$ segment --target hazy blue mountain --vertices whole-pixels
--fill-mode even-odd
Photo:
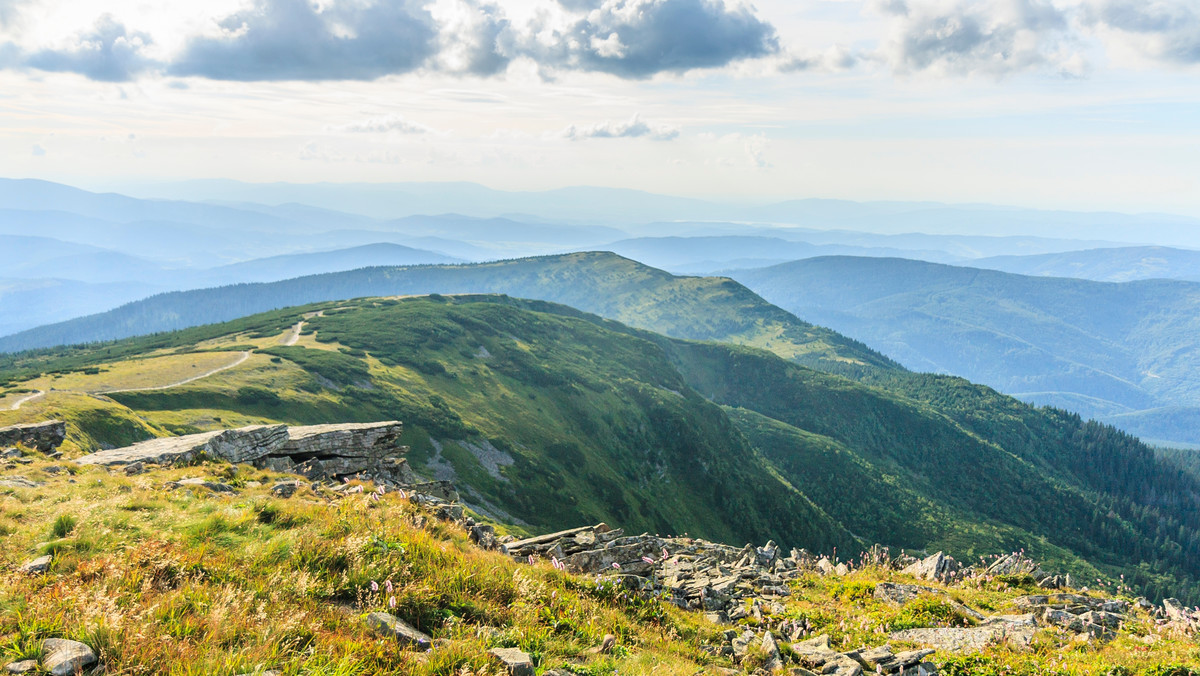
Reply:
[[[521,214],[563,223],[583,223],[628,226],[647,222],[712,221],[794,225],[823,230],[839,229],[891,234],[918,232],[939,235],[967,232],[989,236],[1023,236],[1200,246],[1200,220],[1172,215],[1092,213],[1023,209],[991,205],[952,205],[924,202],[857,202],[817,199],[795,200],[767,205],[737,204],[660,195],[634,190],[581,187],[535,192],[506,192],[471,183],[317,184],[248,184],[231,181],[194,181],[124,187],[134,194],[148,197],[275,204],[296,203],[385,219],[421,214],[456,213],[483,218]],[[718,232],[691,233],[645,231],[643,235],[734,234]]]
[[[14,235],[0,235],[0,250],[5,253],[6,269],[14,266],[27,267],[35,267],[46,261],[65,256],[101,252],[102,248],[40,236]]]
[[[649,237],[621,240],[605,245],[601,248],[652,266],[676,272],[709,272],[734,268],[761,267],[765,264],[754,265],[754,261],[767,261],[765,265],[799,259],[826,255],[905,256],[926,260],[947,261],[956,259],[943,251],[913,251],[890,248],[876,248],[834,244],[816,245],[801,241],[791,241],[777,237],[749,236],[713,236],[709,237]]]
[[[0,278],[0,335],[15,333],[50,322],[57,322],[84,315],[108,310],[159,291],[161,287],[135,282],[96,284],[60,279],[10,279]]]
[[[1165,247],[1123,247],[1095,249],[1029,256],[997,256],[970,261],[971,266],[1028,275],[1081,278],[1102,281],[1120,282],[1144,279],[1177,279],[1200,281],[1200,251]]]
[[[865,342],[913,370],[956,374],[1038,403],[1055,404],[1132,429],[1115,418],[1165,406],[1199,406],[1200,394],[1200,283],[1152,280],[1116,284],[1072,279],[1036,277],[899,259],[828,257],[804,260],[757,270],[734,271],[731,275],[767,299],[807,320]],[[1178,429],[1171,430],[1162,417],[1139,417],[1138,433],[1157,439],[1180,440]]]
[[[73,253],[43,260],[36,263],[15,264],[5,268],[4,274],[13,278],[34,279],[60,279],[96,283],[125,282],[144,282],[156,284],[163,288],[169,287],[168,279],[174,272],[161,264],[145,258],[112,251],[95,250],[78,253]]]
[[[196,285],[223,285],[235,283],[275,281],[309,275],[350,270],[367,267],[458,263],[465,262],[460,259],[433,252],[391,243],[375,243],[356,247],[331,251],[285,255],[252,260],[211,269],[192,272],[187,277]]]

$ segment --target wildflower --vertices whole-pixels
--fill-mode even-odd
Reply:
[[[392,594],[394,590],[393,582],[389,579],[385,581],[385,587],[388,594]]]
[[[407,499],[408,495],[407,494],[403,489],[399,489],[398,492],[401,499]]]
[[[394,596],[390,596],[388,602],[389,608],[394,609],[396,608],[397,604],[396,600]]]
[[[529,565],[533,565],[535,562],[535,555],[532,554],[528,555],[527,560]]]
[[[380,496],[385,495],[386,491],[385,487],[381,485],[377,487],[376,491]]]
[[[379,590],[379,586],[377,582],[373,580],[370,583],[370,587],[372,592],[378,592]]]
[[[613,562],[612,565],[613,568],[617,570],[620,570],[621,567],[619,563],[615,562]]]
[[[662,559],[666,559],[669,558],[669,554],[667,549],[664,547],[662,550]]]
[[[653,565],[655,562],[652,558],[648,556],[644,556],[643,558],[642,556],[642,561],[647,562],[645,563]]]

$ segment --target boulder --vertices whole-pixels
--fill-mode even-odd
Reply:
[[[278,497],[285,498],[289,498],[300,488],[301,484],[299,481],[284,481],[276,483],[272,486],[271,491],[272,494]]]
[[[488,654],[500,663],[510,676],[534,676],[534,666],[531,657],[526,653],[516,648],[492,648]]]
[[[780,653],[778,645],[772,633],[768,630],[764,635],[760,644],[765,656],[764,667],[768,672],[773,672],[783,667],[783,662]]]
[[[45,555],[25,563],[18,568],[18,572],[31,575],[43,574],[49,571],[52,563],[52,555]]]
[[[31,480],[27,478],[18,476],[14,476],[3,479],[0,479],[0,488],[36,488],[42,486],[42,484]]]
[[[941,582],[946,583],[962,568],[954,559],[940,551],[903,569],[902,572],[924,580]]]
[[[975,627],[929,628],[910,629],[891,633],[890,638],[895,641],[905,641],[927,646],[943,652],[979,652],[992,643],[1005,643],[1016,648],[1028,648],[1037,629],[1033,614],[1013,616],[1000,616],[989,618],[985,623]]]
[[[23,674],[36,672],[38,665],[36,660],[22,660],[24,661],[15,662],[7,664],[5,668],[5,673],[12,674]]]
[[[73,676],[98,661],[97,657],[90,647],[85,644],[76,641],[63,639],[48,639],[43,642],[43,653],[42,668],[53,676]]]
[[[286,455],[296,461],[314,457],[337,457],[381,459],[395,454],[402,449],[397,442],[402,432],[402,425],[398,420],[373,423],[330,424],[292,427],[288,429],[287,442],[273,455]]]
[[[62,444],[65,439],[66,433],[65,423],[57,420],[52,420],[39,423],[21,424],[4,427],[0,427],[0,447],[13,446],[19,444],[27,447],[34,448],[43,453],[52,451]]]
[[[372,612],[366,616],[366,623],[376,634],[395,638],[403,647],[410,647],[424,651],[429,650],[432,646],[432,640],[430,636],[418,630],[402,620],[388,613],[380,612]]]

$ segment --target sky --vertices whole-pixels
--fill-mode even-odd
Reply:
[[[1200,0],[623,0],[208,0],[198,3],[139,0],[0,0],[0,176],[48,179],[93,188],[200,178],[306,182],[473,181],[504,190],[536,190],[578,185],[634,188],[667,194],[751,203],[808,197],[983,202],[1047,208],[1200,214]]]

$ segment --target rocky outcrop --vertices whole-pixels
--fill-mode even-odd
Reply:
[[[66,433],[65,423],[57,420],[43,422],[30,424],[22,424],[5,427],[0,427],[0,448],[22,445],[43,452],[49,452],[59,447],[65,439]]]
[[[792,644],[791,648],[802,667],[823,674],[832,674],[836,676],[858,676],[864,673],[887,674],[894,676],[931,676],[937,673],[936,666],[925,660],[935,652],[931,650],[920,650],[895,653],[887,645],[874,648],[867,648],[840,653],[831,649],[828,635],[823,635]]]
[[[1173,628],[1189,634],[1195,634],[1200,633],[1200,610],[1189,609],[1178,600],[1174,598],[1168,598],[1163,601],[1162,612],[1168,624]]]
[[[985,568],[983,574],[987,576],[1021,576],[1028,575],[1044,589],[1057,589],[1071,586],[1071,579],[1069,575],[1056,575],[1044,571],[1038,563],[1020,552],[1014,552],[999,558]]]
[[[404,459],[396,457],[408,450],[397,444],[403,427],[400,422],[387,421],[376,423],[354,423],[288,427],[284,425],[253,426],[174,437],[152,439],[124,448],[102,451],[76,459],[78,463],[88,465],[139,467],[149,464],[186,464],[205,458],[224,460],[235,463],[249,463],[277,471],[301,474],[312,480],[326,480],[355,475],[400,485],[419,483]]]
[[[260,460],[281,449],[288,440],[288,428],[284,425],[254,426],[173,437],[155,438],[127,447],[103,451],[77,458],[76,463],[86,465],[115,466],[132,465],[136,463],[165,465],[190,463],[205,457],[239,463]]]
[[[952,558],[940,551],[908,566],[901,571],[923,580],[934,581],[946,583],[952,580],[962,568],[960,564]]]
[[[1028,610],[1041,626],[1057,626],[1077,634],[1085,634],[1091,637],[1104,640],[1111,639],[1124,622],[1128,620],[1129,604],[1125,600],[1107,599],[1072,593],[1057,593],[1048,595],[1035,595],[1018,598],[1014,603],[1018,608]]]
[[[505,672],[510,676],[534,676],[534,666],[531,656],[517,648],[494,648],[489,651],[489,655],[501,664]]]
[[[401,646],[427,652],[432,646],[432,638],[426,634],[418,630],[402,620],[388,613],[380,612],[372,612],[366,616],[365,622],[374,632],[380,635],[396,639]]]
[[[48,639],[43,642],[43,657],[42,668],[53,676],[72,676],[81,672],[86,668],[97,662],[97,657],[91,648],[85,644],[75,641],[63,639]]]
[[[979,625],[972,627],[943,627],[910,629],[891,633],[890,638],[895,641],[909,642],[930,647],[942,652],[967,653],[980,652],[990,645],[1004,644],[1021,649],[1029,647],[1037,630],[1033,614],[1010,616],[998,616],[989,618]]]

